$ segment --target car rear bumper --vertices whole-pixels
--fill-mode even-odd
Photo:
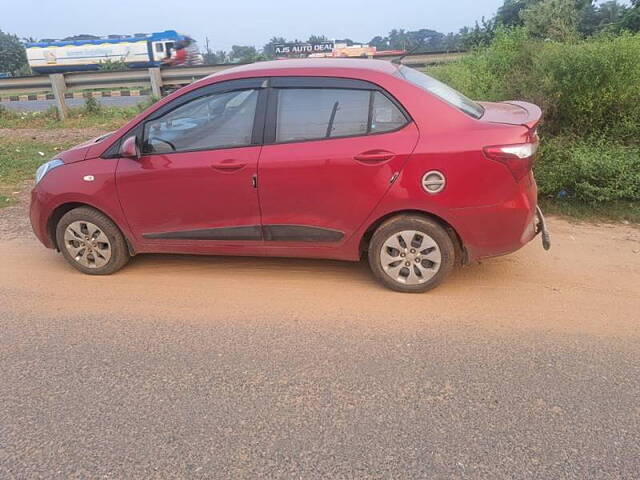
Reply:
[[[489,206],[457,209],[453,211],[454,226],[461,238],[467,253],[467,260],[472,261],[484,258],[505,255],[518,250],[531,241],[537,234],[546,229],[543,217],[541,221],[538,215],[537,196],[537,188],[531,176],[531,182],[528,187],[519,191],[503,203]]]

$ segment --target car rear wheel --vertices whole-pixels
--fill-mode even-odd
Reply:
[[[95,275],[105,275],[113,273],[123,267],[128,261],[130,257],[124,237],[116,225],[107,217],[97,210],[87,207],[81,207],[72,210],[65,214],[57,224],[56,237],[58,247],[67,261],[75,268],[84,273]]]
[[[438,222],[426,217],[403,215],[388,220],[379,227],[372,236],[369,247],[369,264],[376,278],[384,285],[394,290],[409,293],[421,293],[432,289],[441,284],[451,272],[455,264],[455,251],[453,241],[445,229]]]

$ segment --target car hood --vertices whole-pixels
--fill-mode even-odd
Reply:
[[[66,163],[73,163],[87,159],[87,154],[91,148],[105,140],[114,133],[110,132],[97,137],[74,146],[67,150],[59,153],[56,157]]]
[[[542,117],[542,111],[538,106],[530,103],[518,101],[507,101],[505,102],[479,102],[486,109],[481,119],[484,122],[508,124],[511,125],[521,125],[533,130],[539,123]]]

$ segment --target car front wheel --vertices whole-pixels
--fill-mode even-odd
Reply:
[[[95,275],[105,275],[113,273],[123,267],[128,261],[130,257],[124,237],[116,225],[106,216],[97,210],[87,207],[80,207],[67,212],[58,222],[56,230],[56,238],[58,247],[65,258],[73,267],[84,273]]]
[[[455,251],[453,241],[445,229],[436,221],[426,217],[407,215],[402,215],[388,220],[378,227],[371,239],[369,247],[369,264],[376,278],[384,285],[394,290],[409,293],[421,293],[432,289],[441,284],[451,272],[455,264]]]

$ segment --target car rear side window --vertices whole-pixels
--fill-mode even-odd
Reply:
[[[324,88],[284,88],[279,90],[276,126],[276,143],[355,136],[386,132],[398,129],[407,123],[405,115],[392,101],[379,91],[359,89]]]
[[[407,121],[404,115],[394,103],[387,97],[378,90],[372,93],[372,110],[370,130],[371,133],[381,133],[395,130],[403,126]]]
[[[313,88],[295,89],[280,89],[278,96],[278,109],[276,131],[276,142],[287,142],[358,135],[363,135],[367,133],[369,102],[369,92],[364,90],[330,89]]]

